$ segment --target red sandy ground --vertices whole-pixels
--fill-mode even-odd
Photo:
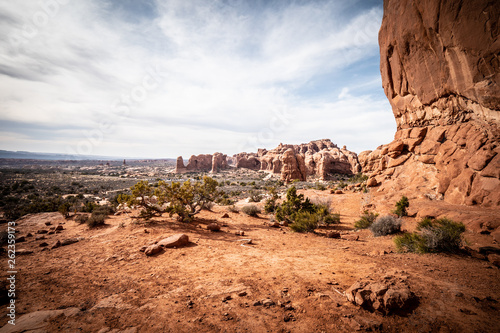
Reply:
[[[145,332],[350,332],[358,330],[377,329],[386,332],[500,332],[500,270],[488,262],[463,255],[433,254],[397,254],[391,236],[374,238],[369,230],[354,232],[352,228],[364,206],[371,201],[372,194],[352,193],[333,195],[318,191],[307,191],[306,196],[331,197],[333,210],[341,213],[342,223],[333,228],[358,235],[359,241],[326,238],[318,234],[295,234],[287,228],[271,228],[265,225],[269,217],[253,218],[240,213],[228,213],[231,218],[220,218],[226,211],[225,207],[214,207],[212,212],[202,211],[194,222],[187,224],[165,217],[147,225],[135,223],[128,215],[111,216],[103,228],[91,229],[72,220],[65,220],[57,213],[47,213],[29,216],[17,222],[21,235],[47,228],[44,222],[63,223],[65,229],[59,234],[48,235],[46,240],[28,239],[27,243],[19,243],[18,248],[34,250],[33,254],[17,256],[17,316],[36,311],[77,307],[81,312],[69,317],[62,315],[53,317],[45,328],[46,332],[98,332],[104,328]],[[387,274],[406,276],[411,289],[419,298],[419,306],[406,316],[373,314],[350,303],[340,294],[355,282],[369,277],[375,279]],[[144,245],[177,233],[187,233],[191,242],[187,247],[167,250],[159,255],[148,257],[138,250]],[[85,237],[77,243],[43,252],[38,244],[44,241],[50,244],[71,237]],[[491,236],[469,232],[465,233],[471,247],[492,243]],[[224,224],[222,232],[214,233],[206,230],[206,225],[214,221]],[[253,303],[267,297],[277,304],[268,308]],[[403,229],[412,230],[417,222],[412,218],[405,218]],[[6,308],[2,307],[0,326],[7,324]],[[238,240],[252,238],[253,245],[242,246]],[[234,235],[239,230],[246,232],[244,237]],[[290,304],[294,310],[285,309],[284,304]],[[237,296],[242,291],[246,291],[246,296]]]

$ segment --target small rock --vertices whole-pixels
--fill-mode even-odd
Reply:
[[[341,236],[339,232],[329,231],[326,233],[326,237],[329,238],[340,238]]]
[[[156,244],[165,248],[181,247],[188,244],[189,243],[189,239],[187,235],[183,234],[177,234],[172,236],[171,236],[160,241]]]
[[[262,305],[262,302],[258,300],[254,302],[253,305],[254,306],[258,306]]]
[[[45,222],[46,227],[47,226],[50,226],[52,224],[50,223],[52,222],[49,221]]]
[[[284,322],[288,322],[294,320],[294,316],[293,313],[286,313],[284,317]]]
[[[51,235],[56,233],[56,231],[50,231],[46,234],[49,235]]]
[[[244,236],[245,234],[245,232],[240,230],[241,231],[237,231],[236,230],[235,235],[241,236]]]
[[[47,238],[44,236],[38,236],[34,238],[36,239],[34,240],[43,240]]]
[[[207,230],[214,232],[217,232],[221,230],[221,227],[216,223],[211,223],[207,226]]]
[[[141,252],[145,252],[145,250],[149,247],[145,245],[146,246],[142,246],[139,250]]]
[[[26,240],[24,236],[22,236],[16,239],[17,244],[18,243],[23,242],[27,241]]]
[[[55,229],[56,231],[59,230],[64,230],[64,227],[62,225],[58,225]]]
[[[61,242],[61,246],[65,246],[73,244],[79,241],[77,238],[68,238],[70,239],[66,239]]]
[[[289,225],[287,221],[281,221],[280,224],[280,226],[287,227]]]
[[[359,239],[359,235],[343,234],[345,235],[341,235],[341,239],[347,240],[350,241],[357,241]]]
[[[263,306],[269,307],[275,305],[274,301],[272,301],[272,300],[268,298],[261,301],[261,302]]]
[[[32,254],[33,252],[33,251],[25,249],[16,249],[15,253],[17,254],[15,255],[25,255]]]
[[[228,295],[224,297],[222,301],[222,302],[226,302],[232,299],[232,296],[230,295]]]
[[[229,217],[228,213],[224,213],[221,217],[222,218],[229,218]]]
[[[52,249],[53,249],[57,248],[61,246],[61,243],[58,239],[57,242],[52,245],[51,248]]]
[[[337,190],[333,193],[336,194],[343,194],[343,191],[341,190]]]
[[[284,310],[286,311],[290,311],[294,310],[294,308],[291,304],[287,304],[284,306]]]
[[[44,234],[48,233],[48,230],[41,229],[43,230],[37,230],[37,232],[35,233],[40,234]]]
[[[246,291],[242,291],[238,293],[239,298],[240,297],[243,297],[247,295],[247,292]]]
[[[29,233],[25,236],[28,237],[33,237],[33,234]]]
[[[163,247],[157,244],[153,244],[145,249],[144,253],[148,256],[150,256],[154,255],[163,251]]]
[[[500,267],[500,255],[496,254],[489,254],[487,258],[492,264],[498,267]]]
[[[39,247],[47,247],[48,245],[48,243],[44,242],[43,242],[39,244]]]
[[[280,222],[279,224],[276,220],[275,222],[269,222],[268,225],[269,227],[278,228],[280,227]]]

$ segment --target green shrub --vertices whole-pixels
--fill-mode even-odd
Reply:
[[[409,206],[409,202],[407,197],[406,196],[402,196],[400,200],[396,204],[396,209],[392,212],[395,214],[399,216],[399,217],[406,216],[407,216],[407,212],[406,208],[410,207]]]
[[[88,219],[88,216],[86,215],[77,215],[75,219],[76,222],[80,224],[87,223]]]
[[[319,182],[316,182],[315,185],[315,189],[318,190],[322,191],[326,190],[326,186],[323,184]]]
[[[261,194],[251,191],[249,193],[249,202],[254,202],[256,203],[261,201],[263,196]]]
[[[70,213],[71,204],[67,202],[66,202],[62,204],[58,207],[58,212],[62,214],[64,218],[68,218]]]
[[[233,213],[239,213],[239,211],[237,207],[233,204],[234,205],[230,205],[227,209],[229,211]]]
[[[382,216],[377,218],[373,224],[369,227],[372,232],[376,237],[383,236],[400,232],[401,228],[401,219],[388,215]]]
[[[394,241],[399,252],[425,253],[429,251],[428,250],[425,244],[425,239],[417,233],[406,233],[402,235],[394,237]]]
[[[357,229],[366,229],[370,227],[374,222],[378,216],[379,214],[371,212],[365,210],[358,221],[355,222],[354,227]]]
[[[105,223],[106,215],[102,214],[95,214],[93,213],[90,217],[87,222],[87,225],[91,228],[92,228],[106,224]]]
[[[434,220],[425,217],[417,226],[417,231],[413,233],[401,236],[394,239],[398,251],[403,252],[414,252],[418,253],[439,252],[457,252],[463,244],[463,237],[462,235],[465,231],[465,226],[460,222],[456,222],[446,218]]]
[[[319,221],[319,215],[315,213],[307,212],[298,212],[295,216],[293,223],[288,226],[295,232],[312,232],[318,227]]]
[[[259,213],[261,213],[260,209],[256,206],[254,205],[247,205],[243,207],[242,207],[241,211],[246,214],[253,217],[257,217]]]

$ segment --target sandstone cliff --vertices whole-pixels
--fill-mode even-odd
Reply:
[[[196,172],[210,172],[215,173],[225,169],[229,168],[227,161],[227,155],[219,153],[215,153],[212,155],[208,154],[192,155],[189,160],[187,165],[185,167],[183,161],[182,156],[178,156],[176,166],[175,173]]]
[[[432,0],[415,1],[409,0],[385,0],[383,21],[379,34],[382,84],[391,105],[398,126],[394,141],[375,150],[359,153],[359,160],[364,172],[370,172],[369,184],[373,186],[382,185],[381,190],[420,190],[430,197],[443,199],[449,203],[492,206],[500,206],[500,45],[499,32],[500,2],[483,0],[448,1]]]
[[[241,168],[246,168],[254,170],[260,170],[281,175],[281,179],[287,182],[297,179],[304,180],[310,175],[323,180],[329,179],[334,174],[346,174],[351,175],[361,171],[361,166],[359,165],[357,155],[349,151],[345,147],[340,149],[328,139],[312,141],[306,144],[294,145],[287,145],[281,144],[276,148],[271,150],[259,149],[257,153],[241,153],[233,156],[236,161],[236,167]]]

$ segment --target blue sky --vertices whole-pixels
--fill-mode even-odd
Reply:
[[[395,121],[381,85],[377,36],[382,16],[382,1],[368,0],[292,1],[168,0],[160,1],[37,0],[0,3],[0,149],[74,154],[163,158],[215,152],[230,154],[262,148],[272,149],[281,142],[296,144],[326,138],[357,153],[391,141],[396,128]]]

